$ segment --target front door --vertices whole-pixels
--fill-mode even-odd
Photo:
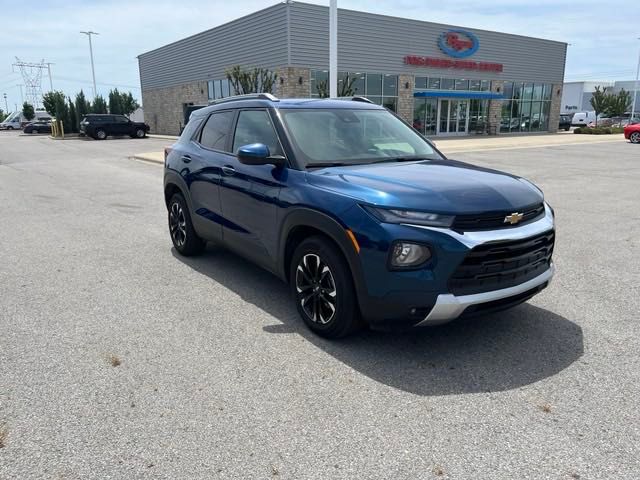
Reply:
[[[235,154],[228,158],[222,169],[220,196],[222,210],[225,220],[223,227],[223,236],[225,243],[245,256],[270,269],[275,269],[276,250],[278,233],[275,227],[277,220],[277,200],[287,174],[287,168],[277,168],[272,165],[245,165],[239,162]],[[264,109],[247,109],[239,111],[232,143],[232,152],[236,154],[240,147],[258,142],[267,145],[272,155],[284,155],[269,112]]]
[[[469,101],[466,99],[439,99],[438,108],[437,135],[465,135],[468,133],[469,113]]]

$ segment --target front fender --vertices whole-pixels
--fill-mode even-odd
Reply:
[[[347,261],[353,280],[359,301],[366,296],[366,292],[361,261],[359,255],[347,233],[347,228],[336,219],[325,213],[305,207],[300,207],[290,211],[283,220],[278,249],[279,255],[278,274],[283,280],[288,280],[288,273],[286,249],[288,236],[298,227],[310,227],[318,230],[334,241]]]

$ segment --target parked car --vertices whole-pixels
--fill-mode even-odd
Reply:
[[[24,116],[21,111],[10,113],[0,124],[0,130],[4,129],[7,130],[18,130],[23,128],[29,122]],[[34,118],[30,121],[51,121],[51,117],[46,111],[40,110],[36,110],[34,113]]]
[[[149,125],[142,122],[134,122],[123,115],[97,114],[89,114],[82,118],[80,125],[80,133],[94,138],[98,140],[103,140],[110,136],[122,136],[127,135],[133,138],[144,138],[150,129]]]
[[[29,123],[24,127],[23,132],[31,134],[46,133],[51,133],[51,123],[46,121],[40,121],[34,122]]]
[[[629,139],[631,143],[640,144],[640,123],[636,123],[634,124],[629,124],[624,127],[624,135],[625,139]]]
[[[578,112],[573,115],[572,120],[572,126],[587,126],[591,123],[595,123],[596,118],[595,111],[588,111],[584,112]],[[598,123],[603,119],[607,117],[604,114],[600,114],[596,117],[598,118]]]
[[[569,131],[571,127],[572,120],[572,116],[570,115],[561,114],[559,120],[559,127],[557,127],[561,130]]]
[[[555,237],[554,214],[539,188],[523,178],[445,158],[434,145],[389,111],[358,96],[352,101],[329,99],[280,100],[266,93],[224,99],[194,112],[179,140],[165,151],[164,190],[170,237],[177,253],[187,256],[202,252],[208,240],[232,250],[288,282],[299,313],[306,325],[317,334],[332,338],[344,336],[366,322],[376,329],[440,324],[461,316],[487,313],[521,304],[545,288],[555,272],[552,257]]]

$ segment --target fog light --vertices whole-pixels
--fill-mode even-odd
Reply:
[[[395,242],[392,247],[390,261],[391,268],[409,268],[418,266],[424,263],[432,257],[431,252],[428,246],[418,244],[400,241],[402,242]]]

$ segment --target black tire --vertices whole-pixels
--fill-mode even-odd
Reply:
[[[30,132],[33,134],[37,134],[39,133],[37,129],[34,129]]]
[[[291,292],[300,315],[307,326],[318,335],[328,338],[339,338],[345,336],[359,328],[362,324],[351,274],[348,264],[339,250],[330,240],[320,236],[314,236],[306,239],[299,244],[292,257],[289,274]]]
[[[570,129],[570,127],[565,127],[565,131],[569,131]]]
[[[103,129],[97,129],[94,134],[94,139],[99,140],[105,140],[107,137],[107,132]]]
[[[629,137],[631,143],[637,144],[640,143],[640,132],[632,132]]]
[[[144,138],[146,135],[146,131],[142,128],[137,128],[134,133],[135,138]]]
[[[7,130],[14,130],[14,127],[13,126],[9,126],[8,125]]]
[[[176,193],[171,197],[168,207],[168,218],[169,232],[174,246],[179,253],[184,256],[191,256],[200,254],[206,246],[206,242],[197,235],[193,226],[187,204],[182,194]]]

